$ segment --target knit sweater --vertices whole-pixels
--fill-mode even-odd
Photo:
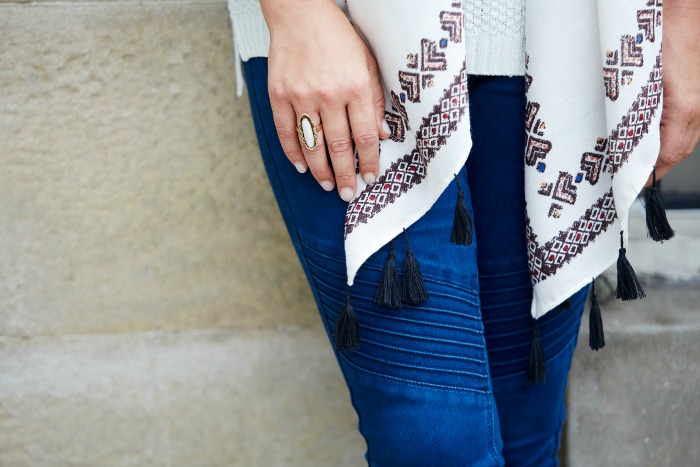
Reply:
[[[482,75],[523,75],[525,71],[525,43],[524,26],[525,0],[465,0],[465,42],[468,73]],[[236,63],[237,94],[242,95],[244,80],[241,72],[240,61],[246,61],[253,57],[266,57],[268,53],[270,37],[258,0],[228,0],[229,12],[232,24]],[[339,7],[347,13],[346,0],[335,0]]]

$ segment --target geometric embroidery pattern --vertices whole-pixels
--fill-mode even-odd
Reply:
[[[644,135],[648,132],[649,124],[656,112],[661,101],[662,87],[662,74],[661,55],[660,51],[650,75],[649,79],[638,95],[630,109],[613,131],[609,138],[609,161],[613,173],[617,172],[629,157],[632,151],[639,143]]]
[[[560,171],[558,179],[555,185],[554,192],[552,196],[553,199],[573,205],[576,201],[576,187],[573,183],[573,176],[566,172]]]
[[[460,43],[462,40],[462,19],[463,13],[454,11],[440,11],[441,28],[448,32],[450,40],[456,43]]]
[[[528,259],[532,273],[532,281],[533,285],[555,274],[557,270],[585,249],[592,241],[612,224],[617,217],[613,199],[612,188],[587,209],[584,215],[557,236],[542,245],[538,245],[537,238],[530,224],[530,218],[526,216],[526,225],[528,245]],[[609,169],[612,173],[617,172],[629,158],[630,154],[648,131],[648,126],[659,106],[662,89],[661,50],[648,79],[629,110],[608,139]],[[596,180],[595,176],[596,170],[585,163],[587,152],[582,158],[581,167],[589,181]],[[606,140],[599,138],[595,149],[604,151]],[[549,212],[550,217],[557,217],[558,206],[551,205]],[[563,183],[561,192],[566,192],[567,184]]]
[[[421,41],[421,71],[441,71],[446,70],[446,64],[445,53],[438,51],[437,43],[428,39],[424,38]]]
[[[585,179],[590,182],[591,185],[595,185],[599,179],[604,158],[604,155],[595,153],[588,152],[583,154],[580,165],[581,170],[583,170],[585,174]]]
[[[612,188],[590,207],[584,214],[567,229],[559,233],[559,235],[541,246],[537,244],[537,239],[530,225],[529,218],[527,220],[526,232],[528,240],[528,257],[529,267],[532,273],[531,281],[533,285],[555,274],[558,269],[584,250],[594,239],[608,228],[617,217],[613,197]]]
[[[413,186],[420,183],[425,177],[427,166],[440,148],[457,127],[468,107],[466,62],[463,62],[459,73],[444,91],[439,101],[428,115],[422,119],[422,124],[416,132],[416,146],[410,153],[393,162],[390,167],[348,204],[345,222],[345,236],[351,233],[358,224],[364,223]]]
[[[391,132],[390,138],[395,141],[399,142],[403,142],[405,139],[405,131],[403,118],[399,114],[391,112],[385,111],[385,120],[386,120]]]
[[[401,89],[405,91],[406,97],[409,101],[414,102],[420,102],[420,89],[419,82],[420,78],[418,73],[409,72],[405,71],[399,71],[399,81]]]

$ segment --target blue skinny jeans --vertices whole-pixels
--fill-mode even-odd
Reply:
[[[570,297],[571,306],[553,310],[537,322],[546,359],[546,380],[540,384],[529,383],[525,377],[533,329],[530,307],[532,289],[527,265],[523,163],[525,91],[523,77],[470,76],[468,81],[473,145],[466,167],[458,174],[474,223],[475,242],[466,248],[449,242],[458,184],[452,182],[429,211],[407,230],[412,249],[420,265],[431,298],[420,304],[393,311],[372,302],[390,246],[386,245],[361,267],[350,293],[360,327],[360,349],[354,352],[335,352],[359,418],[359,430],[367,443],[366,460],[371,467],[534,466],[556,466],[565,414],[564,399],[566,384],[588,286]],[[255,58],[243,63],[253,120],[263,160],[275,196],[318,307],[323,324],[330,338],[346,294],[343,231],[346,205],[335,192],[326,193],[308,172],[300,175],[284,156],[274,125],[267,90],[267,58]],[[396,238],[396,260],[402,265],[406,252],[403,238]]]

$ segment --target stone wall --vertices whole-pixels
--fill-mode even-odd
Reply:
[[[290,466],[362,465],[364,449],[345,387],[268,184],[260,160],[246,97],[236,98],[230,24],[225,1],[146,1],[0,2],[0,330],[0,464],[4,467],[82,465]]]

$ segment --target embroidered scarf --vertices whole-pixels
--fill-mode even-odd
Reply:
[[[662,102],[661,33],[662,0],[568,0],[564,2],[526,0],[526,147],[523,155],[527,209],[526,232],[534,293],[531,311],[533,318],[540,318],[617,261],[619,279],[618,298],[634,299],[644,294],[625,256],[629,209],[652,172],[659,150],[659,125]],[[387,103],[386,118],[392,130],[391,138],[380,142],[380,176],[369,186],[358,176],[356,197],[348,204],[345,225],[345,243],[348,285],[352,285],[356,273],[365,260],[427,212],[466,161],[471,147],[464,37],[464,8],[460,0],[403,0],[399,1],[347,0],[349,16],[377,58]],[[457,243],[468,243],[459,231],[469,227],[469,220],[455,213]],[[347,326],[341,313],[340,327]]]

